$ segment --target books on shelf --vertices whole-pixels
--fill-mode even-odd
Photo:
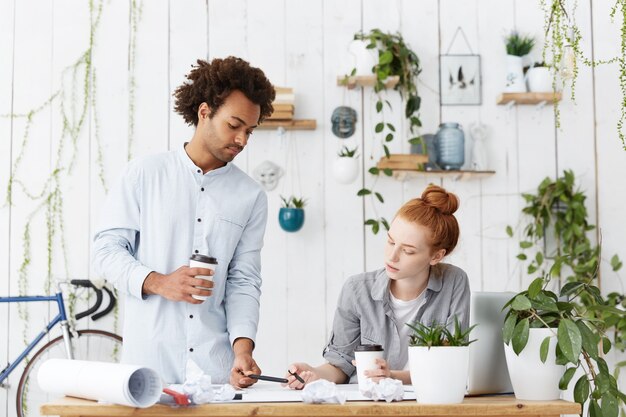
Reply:
[[[295,95],[292,87],[275,87],[276,95],[272,104],[274,108],[274,112],[267,120],[291,120],[294,118],[295,106],[294,107],[295,99]]]

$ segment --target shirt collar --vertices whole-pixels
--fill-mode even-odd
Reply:
[[[196,165],[191,159],[187,153],[184,147],[189,143],[185,141],[179,149],[178,153],[184,165],[190,169],[196,174],[199,169],[201,174],[202,172],[201,168]],[[203,175],[218,175],[229,172],[232,167],[232,163],[226,163],[226,165],[224,166],[210,171]]]
[[[371,290],[371,295],[374,300],[384,300],[389,291],[390,280],[386,274],[386,273],[384,268],[377,272],[376,278]],[[430,267],[430,270],[428,283],[426,289],[439,293],[443,285],[442,281],[443,279],[441,268],[437,265]]]

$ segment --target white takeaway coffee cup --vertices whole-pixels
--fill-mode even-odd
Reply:
[[[216,258],[211,257],[204,255],[198,254],[194,254],[190,257],[189,266],[191,268],[196,267],[209,269],[215,271],[216,267],[218,263]],[[212,276],[206,275],[196,275],[195,278],[202,279],[209,281],[213,281]],[[192,294],[193,298],[204,301],[209,297]],[[196,288],[211,290],[212,288],[197,286]]]
[[[354,352],[357,372],[357,376],[360,390],[364,389],[364,385],[367,378],[363,373],[367,370],[374,370],[378,368],[376,361],[377,357],[383,359],[384,350],[382,346],[377,344],[368,344],[364,345],[359,345],[356,347]]]

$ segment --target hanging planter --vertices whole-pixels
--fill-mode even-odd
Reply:
[[[305,199],[298,199],[292,196],[287,199],[281,196],[284,205],[280,209],[278,218],[280,227],[287,232],[296,232],[302,228],[305,218],[305,213],[303,208],[305,204]]]
[[[338,154],[338,158],[334,161],[333,168],[333,174],[337,182],[344,184],[352,183],[358,175],[359,162],[356,153],[357,148],[350,149],[344,146]]]

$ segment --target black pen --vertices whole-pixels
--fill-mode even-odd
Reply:
[[[247,377],[254,379],[266,381],[277,382],[284,383],[288,383],[288,380],[284,378],[280,378],[276,377],[261,375],[253,374],[249,374],[251,375],[247,375]]]
[[[296,373],[298,372],[292,372],[289,370],[288,369],[289,374],[293,376],[300,382],[304,384],[306,382]]]

